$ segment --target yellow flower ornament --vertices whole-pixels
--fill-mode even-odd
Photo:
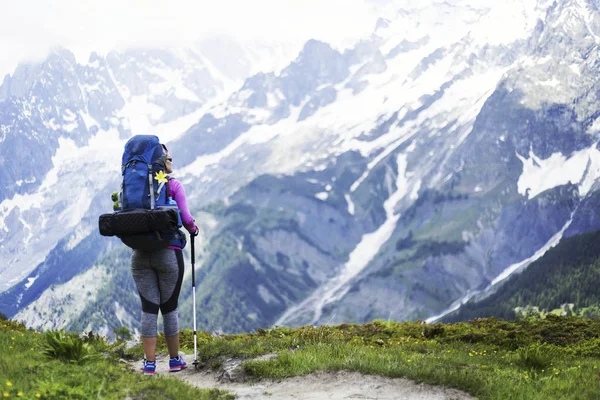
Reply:
[[[160,183],[167,183],[168,181],[167,176],[162,170],[158,172],[157,172],[154,178]]]

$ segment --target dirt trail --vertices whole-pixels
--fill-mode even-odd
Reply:
[[[157,374],[176,377],[194,386],[201,388],[216,388],[229,391],[236,395],[238,399],[249,400],[286,400],[291,399],[314,400],[371,399],[384,400],[398,399],[407,400],[471,400],[475,398],[466,393],[455,389],[423,384],[418,384],[406,379],[365,375],[355,372],[320,372],[299,377],[295,377],[282,380],[263,380],[256,382],[247,381],[240,364],[243,360],[237,359],[226,359],[223,364],[222,371],[217,371],[206,368],[196,371],[190,361],[193,357],[185,357],[189,367],[185,370],[175,373],[168,373],[168,362],[165,357],[157,357]],[[131,365],[137,369],[141,367],[141,360]],[[265,356],[261,358],[270,358]]]

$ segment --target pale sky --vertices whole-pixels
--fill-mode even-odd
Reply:
[[[234,37],[298,43],[313,38],[326,41],[336,47],[342,47],[370,34],[375,26],[375,0],[167,0],[0,0],[0,83],[5,74],[13,72],[18,62],[42,60],[52,46],[61,45],[74,52],[79,62],[85,62],[91,50],[103,54],[114,49],[122,49],[138,45],[153,46],[184,44],[210,34],[228,34]]]

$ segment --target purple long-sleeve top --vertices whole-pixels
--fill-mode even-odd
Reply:
[[[187,231],[191,234],[195,233],[196,229],[195,222],[193,218],[188,209],[186,196],[184,188],[182,184],[178,180],[174,179],[169,179],[168,183],[171,195],[171,196],[176,203],[179,209],[182,222]]]

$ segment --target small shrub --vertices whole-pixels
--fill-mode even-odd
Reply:
[[[122,327],[113,329],[113,332],[116,336],[117,340],[126,341],[126,340],[130,340],[132,337],[132,335],[129,329],[125,326],[120,326]]]
[[[45,343],[44,343],[42,352],[47,358],[56,359],[66,362],[71,362],[81,364],[91,359],[92,355],[89,349],[89,345],[76,336],[60,331],[50,331],[44,334]]]
[[[13,331],[22,332],[27,330],[26,326],[21,322],[16,321],[8,319],[6,320],[1,320],[0,318],[0,330],[9,331]]]
[[[437,336],[442,336],[444,333],[444,328],[442,324],[436,324],[434,325],[425,327],[423,333],[424,337],[428,339],[431,339]]]
[[[0,313],[0,321],[4,321],[8,320],[8,317],[4,314],[1,312]]]
[[[107,338],[97,333],[92,333],[94,332],[90,331],[81,335],[80,336],[81,340],[86,344],[90,346],[88,350],[98,353],[107,352],[110,346]]]
[[[543,344],[534,344],[528,347],[521,348],[516,351],[516,364],[526,369],[541,370],[546,369],[552,365],[553,356],[553,352],[550,346]]]
[[[92,331],[83,334],[82,339],[85,343],[99,343],[106,344],[106,338],[99,334]]]

